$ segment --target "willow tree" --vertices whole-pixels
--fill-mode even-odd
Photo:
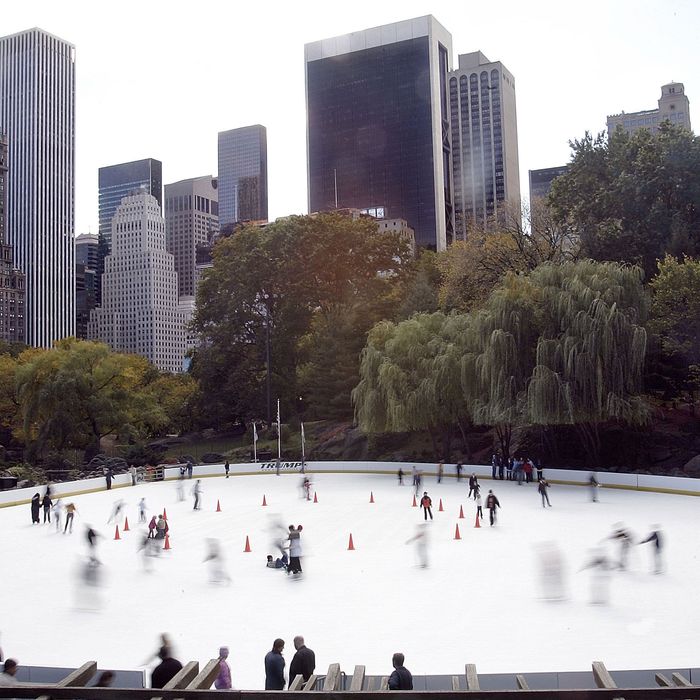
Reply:
[[[527,415],[532,423],[543,425],[573,424],[592,465],[600,459],[600,424],[611,421],[635,425],[643,424],[648,418],[647,408],[641,396],[643,370],[646,345],[646,333],[642,325],[646,309],[641,269],[613,263],[598,263],[588,260],[559,266],[542,265],[529,276],[530,283],[538,290],[540,329],[532,375],[527,388]]]
[[[444,439],[443,451],[449,453],[452,429],[457,419],[453,389],[456,382],[448,370],[455,365],[445,358],[442,331],[447,319],[442,313],[429,314],[416,314],[412,318],[397,324],[386,322],[379,323],[370,331],[367,343],[361,355],[360,370],[360,382],[353,392],[356,420],[363,431],[369,433],[427,430],[431,437],[436,455],[439,455],[438,438]]]

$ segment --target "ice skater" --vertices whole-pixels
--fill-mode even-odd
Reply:
[[[428,544],[429,536],[427,524],[425,522],[417,526],[415,535],[407,540],[405,544],[410,544],[411,542],[415,542],[416,554],[419,566],[422,568],[428,568],[429,563],[428,558]]]
[[[416,497],[419,494],[422,482],[422,473],[420,470],[416,470],[415,475],[415,493]]]
[[[403,485],[403,479],[404,473],[402,468],[399,468],[398,473],[397,471],[398,481],[398,485],[401,486]]]
[[[124,500],[120,499],[114,502],[112,511],[109,518],[107,522],[109,524],[113,522],[116,522],[120,515],[125,505]]]
[[[478,517],[483,520],[482,502],[482,498],[479,491],[477,491],[476,502],[476,512]]]
[[[308,501],[312,500],[310,496],[311,484],[310,480],[308,477],[304,477],[302,484],[302,498],[304,498]]]
[[[142,497],[138,503],[139,519],[139,523],[146,523],[147,519],[146,513],[147,509],[145,498]]]
[[[231,578],[224,566],[224,560],[218,540],[211,538],[206,539],[208,551],[203,562],[209,562],[210,575],[209,579],[211,583],[218,584],[222,583],[231,584]]]
[[[607,604],[609,600],[610,572],[613,567],[604,552],[600,547],[593,550],[589,561],[581,567],[580,571],[588,569],[592,569],[591,582],[591,604]]]
[[[424,520],[428,521],[428,515],[432,521],[433,520],[432,509],[432,501],[426,492],[424,492],[420,502],[421,507],[423,508],[424,514]]]
[[[224,466],[226,478],[227,479],[229,478],[230,466],[229,460],[227,459]]]
[[[62,518],[64,507],[61,499],[57,499],[54,503],[52,507],[52,513],[56,527],[56,531],[59,532],[61,528],[62,522]]]
[[[541,478],[538,483],[538,491],[541,496],[542,502],[542,507],[545,508],[545,500],[547,506],[551,507],[547,491],[549,487],[548,483],[545,479]]]
[[[86,540],[88,544],[88,560],[96,565],[101,564],[96,554],[97,540],[100,536],[92,527],[88,525],[86,531]]]
[[[71,502],[65,506],[66,516],[66,520],[63,532],[65,535],[68,530],[72,535],[72,531],[74,516],[77,511],[77,507]]]
[[[627,559],[632,540],[631,536],[628,530],[624,527],[622,523],[617,523],[613,532],[607,539],[619,540],[620,548],[618,568],[622,570],[625,570],[627,566]]]
[[[156,531],[157,519],[155,515],[153,515],[148,525],[148,539],[156,539]]]
[[[478,479],[475,473],[472,473],[469,479],[469,491],[468,498],[472,498],[472,494],[474,493],[474,500],[476,497],[476,492],[479,488]]]
[[[201,509],[201,496],[202,492],[201,479],[197,479],[192,489],[192,494],[194,498],[194,505],[193,509],[197,510]]]
[[[501,508],[500,503],[498,499],[495,495],[492,490],[489,490],[486,501],[486,506],[489,511],[490,515],[490,526],[494,525],[496,521],[496,508]]]
[[[455,470],[456,468],[456,474],[457,482],[461,482],[461,475],[463,467],[463,464],[461,460],[459,460],[456,465]]]
[[[497,472],[499,464],[499,458],[496,452],[492,456],[491,462],[492,472],[492,480],[496,480],[497,476]]]
[[[51,511],[52,501],[49,495],[45,494],[41,502],[43,509],[43,522],[44,524],[48,522],[50,525],[51,519]]]
[[[177,499],[180,503],[185,500],[184,487],[184,471],[181,467],[179,479],[176,484],[176,491]]]
[[[143,538],[140,546],[139,551],[143,552],[143,565],[146,572],[151,572],[153,567],[152,562],[153,558],[159,557],[161,548],[157,544],[155,538],[151,537],[150,529],[149,531]]]
[[[31,507],[32,523],[36,524],[40,523],[40,519],[39,515],[41,506],[41,498],[38,492],[34,494],[31,500]]]
[[[441,483],[443,476],[444,469],[444,465],[442,461],[438,464],[437,473],[437,483]]]
[[[599,483],[595,472],[591,472],[588,482],[590,491],[591,498],[592,502],[598,502],[598,495]]]
[[[539,562],[542,597],[547,600],[563,600],[566,596],[564,578],[564,572],[563,559],[559,548],[555,542],[544,542],[535,546]]]
[[[300,524],[295,528],[292,524],[289,527],[289,556],[290,560],[287,570],[287,574],[302,574],[301,558],[302,552],[300,536],[303,528]]]
[[[167,522],[161,513],[159,514],[158,519],[156,523],[156,534],[155,539],[165,539],[169,529]]]
[[[651,525],[652,531],[647,537],[639,542],[639,544],[643,544],[653,542],[654,562],[654,574],[660,574],[663,570],[662,554],[663,544],[663,539],[659,525]]]

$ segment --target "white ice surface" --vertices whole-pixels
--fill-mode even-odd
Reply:
[[[386,475],[312,475],[319,502],[315,504],[299,498],[300,475],[272,475],[203,479],[204,509],[194,513],[187,483],[187,501],[177,503],[174,483],[152,484],[69,498],[79,507],[73,535],[56,534],[53,525],[32,525],[29,506],[0,509],[0,628],[3,650],[25,664],[76,666],[94,658],[102,668],[139,669],[156,650],[160,632],[171,634],[178,659],[204,661],[217,656],[220,645],[229,645],[234,687],[249,689],[264,687],[263,657],[277,636],[286,640],[287,669],[293,653],[292,636],[302,634],[315,653],[320,674],[334,661],[350,674],[356,664],[366,664],[368,674],[388,674],[394,651],[402,651],[413,674],[461,674],[467,661],[483,673],[588,670],[592,660],[603,659],[609,669],[697,666],[700,501],[693,497],[603,489],[598,504],[591,503],[585,488],[554,486],[549,490],[553,508],[543,509],[535,485],[482,481],[482,496],[493,487],[502,504],[497,527],[474,528],[474,503],[467,500],[467,482],[428,480],[424,486],[433,498],[435,520],[430,525],[430,568],[417,568],[415,546],[405,543],[422,520],[421,510],[411,507],[412,491]],[[629,571],[613,573],[608,606],[590,605],[590,571],[578,572],[590,549],[606,537],[617,520],[625,523],[639,540],[654,522],[662,525],[666,540],[666,573],[653,576],[651,544],[632,547]],[[271,552],[269,522],[278,513],[284,524],[303,524],[304,577],[297,581],[265,566],[265,555]],[[167,508],[172,548],[155,561],[153,573],[146,573],[136,547],[141,538],[135,504],[144,495],[151,515]],[[564,552],[569,595],[562,603],[541,599],[535,544],[555,540]],[[104,537],[98,547],[105,577],[97,594],[79,583],[78,572],[86,553],[85,526],[90,522]],[[232,585],[211,585],[204,559],[207,536],[221,540]],[[114,500],[124,498],[131,531],[114,541],[114,526],[105,525]],[[252,553],[243,553],[246,535],[250,537]],[[346,551],[350,532],[357,550]],[[462,539],[454,541],[455,524],[459,523]],[[608,552],[617,555],[617,546],[607,541]],[[464,506],[465,520],[458,520],[459,506]],[[224,512],[214,512],[218,498]],[[437,512],[440,497],[446,510]],[[269,506],[260,506],[264,493]]]

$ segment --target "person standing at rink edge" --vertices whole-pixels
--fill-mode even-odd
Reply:
[[[279,638],[274,640],[272,649],[266,655],[264,660],[265,676],[265,690],[283,690],[285,686],[284,669],[285,665],[285,661],[282,655],[285,643],[283,639]]]
[[[409,670],[405,668],[404,664],[405,658],[403,653],[395,653],[392,658],[392,663],[394,670],[391,674],[388,680],[388,686],[389,690],[413,690],[413,686],[412,675]]]

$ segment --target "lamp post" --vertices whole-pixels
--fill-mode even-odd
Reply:
[[[268,430],[271,425],[272,418],[271,409],[272,411],[271,396],[271,354],[270,331],[270,319],[269,296],[265,291],[263,297],[265,301],[265,320],[266,342],[266,390],[267,420]]]

